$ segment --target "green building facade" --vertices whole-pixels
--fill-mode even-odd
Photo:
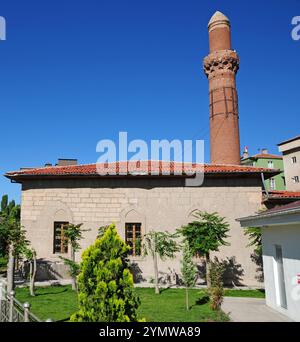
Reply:
[[[281,173],[265,181],[265,186],[268,191],[277,190],[286,190],[285,184],[284,169],[283,160],[282,156],[270,154],[266,152],[263,152],[249,157],[245,151],[243,157],[241,160],[241,165],[246,165],[265,168],[272,168],[281,170]]]

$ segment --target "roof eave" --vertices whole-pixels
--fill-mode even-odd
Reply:
[[[299,208],[287,209],[285,210],[268,213],[255,215],[242,218],[236,219],[240,223],[243,228],[252,227],[259,227],[276,225],[287,224],[294,224],[300,222],[300,206]],[[289,221],[286,217],[290,217]]]
[[[292,142],[300,139],[300,136],[296,136],[296,137],[286,140],[276,145],[279,146]]]
[[[296,201],[300,200],[300,196],[294,196],[296,195],[291,196],[287,195],[275,195],[271,193],[267,194],[264,195],[263,202],[275,200],[273,201],[283,200],[281,201],[287,200],[292,201]]]
[[[144,178],[156,178],[161,177],[168,178],[166,177],[177,178],[192,178],[196,175],[178,174],[174,174],[144,175],[107,175],[103,176],[96,174],[46,174],[42,175],[34,174],[35,175],[29,174],[12,174],[6,173],[4,176],[9,179],[16,182],[21,183],[25,180],[32,179],[71,179],[78,178],[76,179],[89,178],[97,178],[101,177],[110,178],[123,178],[127,177]],[[270,171],[257,171],[253,172],[245,171],[239,171],[209,172],[205,172],[205,176],[220,177],[235,177],[239,176],[244,177],[260,177],[262,173],[266,176],[265,178],[267,179],[280,173],[280,171],[274,170]]]
[[[5,174],[4,176],[9,179],[17,182],[22,183],[22,181],[27,180],[61,179],[71,179],[94,178],[92,179],[101,178],[123,178],[127,177],[134,178],[155,178],[162,177],[166,178],[170,177],[174,178],[190,178],[194,176],[182,175],[171,174],[169,175],[164,174],[162,175],[109,175],[87,174],[74,174],[54,175],[50,174],[46,175],[9,175]]]

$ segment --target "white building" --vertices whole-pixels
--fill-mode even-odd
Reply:
[[[266,304],[296,321],[300,321],[300,200],[284,206],[274,208],[255,216],[246,217],[239,220],[243,227],[262,227],[263,258],[263,262],[265,282],[266,298]]]
[[[300,191],[300,136],[296,137],[288,140],[278,144],[279,151],[283,153],[284,170],[286,183],[286,189],[289,191]]]

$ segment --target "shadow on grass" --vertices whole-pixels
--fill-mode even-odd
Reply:
[[[41,293],[36,293],[36,297],[40,296],[49,295],[54,295],[63,293],[68,291],[68,289],[64,288],[63,288],[59,291],[55,291],[57,290]]]
[[[164,288],[160,288],[160,293],[166,292],[167,291],[171,289],[171,287],[166,287]]]
[[[57,320],[54,322],[69,322],[70,320],[70,318],[71,316],[68,317],[63,319]]]
[[[210,300],[208,294],[207,296],[203,296],[202,298],[197,299],[194,305],[193,306],[199,305],[203,305],[208,303],[209,301]]]

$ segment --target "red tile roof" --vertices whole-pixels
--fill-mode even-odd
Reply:
[[[295,201],[291,203],[285,205],[281,205],[275,206],[275,207],[264,212],[261,214],[266,214],[279,212],[283,212],[289,210],[296,209],[300,208],[300,199],[299,201]]]
[[[250,158],[244,158],[247,159],[256,158],[271,159],[282,159],[283,157],[279,155],[263,153],[259,154],[258,154],[248,157]]]
[[[284,199],[293,198],[300,198],[300,192],[292,191],[277,191],[273,190],[275,191],[269,191],[269,197],[274,198],[280,198]]]
[[[271,217],[279,215],[287,215],[291,213],[296,213],[300,212],[300,201],[294,201],[294,202],[284,205],[278,205],[273,208],[270,209],[262,212],[256,215],[240,218],[236,221],[240,221],[243,227],[247,227],[245,226],[252,223],[247,221],[252,220],[258,221],[259,219]],[[259,223],[258,227],[262,226]]]
[[[18,171],[9,172],[5,174],[6,177],[15,180],[28,177],[63,177],[70,176],[74,177],[79,176],[99,176],[99,172],[103,174],[107,174],[111,175],[115,170],[115,175],[120,176],[125,176],[129,173],[135,175],[147,176],[150,175],[187,175],[202,172],[204,171],[207,174],[248,174],[246,175],[265,173],[272,176],[281,172],[278,170],[263,168],[258,168],[250,166],[229,165],[195,164],[191,164],[176,162],[152,161],[145,161],[135,162],[125,162],[90,164],[81,165],[59,166],[46,167],[30,169],[25,169]]]

